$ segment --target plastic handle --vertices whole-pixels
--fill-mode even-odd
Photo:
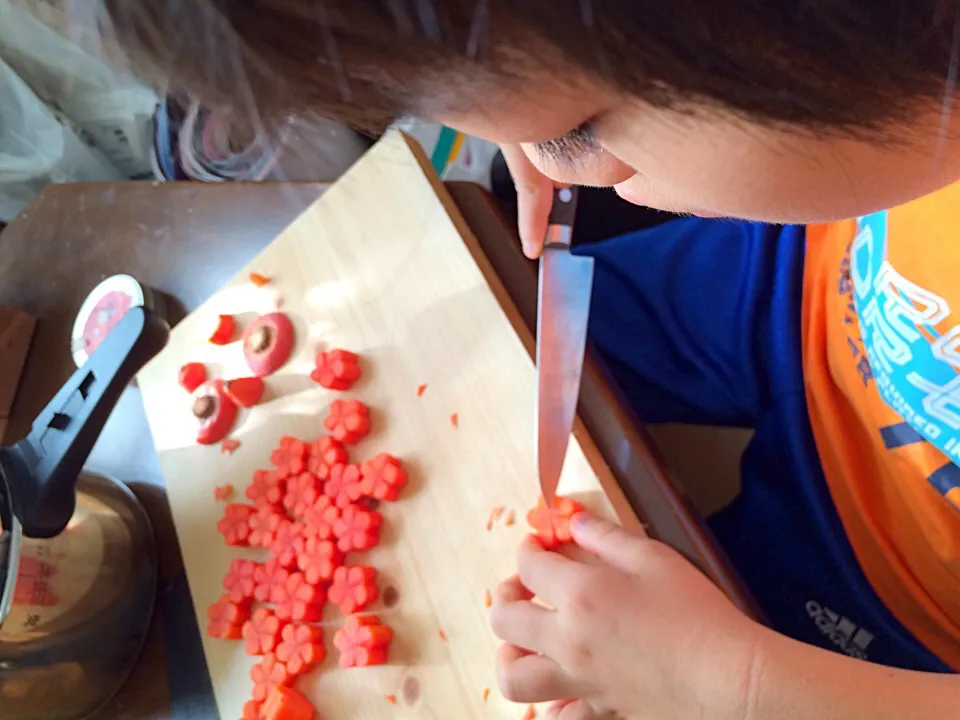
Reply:
[[[14,446],[0,450],[0,459],[9,484],[14,513],[20,519],[24,536],[49,539],[65,529],[74,511],[77,479],[87,458],[123,391],[141,368],[165,346],[170,332],[166,322],[147,308],[137,307],[125,314],[84,365],[69,380],[36,419],[28,436]]]

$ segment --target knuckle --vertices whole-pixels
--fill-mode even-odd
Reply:
[[[498,671],[497,678],[498,687],[502,695],[507,699],[513,702],[521,702],[525,699],[524,690],[522,684],[515,674],[508,668],[503,668]]]

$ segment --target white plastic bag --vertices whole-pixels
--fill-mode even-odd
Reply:
[[[91,31],[89,17],[69,16],[83,8],[78,4],[74,10],[38,0],[0,0],[0,58],[13,68],[44,102],[65,114],[87,141],[96,147],[129,178],[152,176],[151,166],[153,115],[158,103],[157,94],[127,74],[118,71],[84,48],[82,33]],[[88,11],[96,8],[95,0],[82,0]],[[78,33],[76,43],[62,33]]]
[[[123,175],[101,154],[84,143],[67,123],[61,121],[20,78],[11,68],[0,60],[0,222],[9,222],[36,193],[50,182],[85,181],[114,181],[123,179]]]

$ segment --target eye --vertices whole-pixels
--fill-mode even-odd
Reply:
[[[551,140],[534,144],[535,150],[544,158],[564,166],[574,166],[586,156],[595,154],[598,150],[592,121],[588,120],[567,133]]]

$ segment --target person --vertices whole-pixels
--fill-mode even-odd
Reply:
[[[573,523],[578,551],[547,552],[529,540],[518,551],[518,575],[499,587],[492,615],[493,630],[506,642],[496,662],[502,691],[517,702],[556,701],[550,713],[562,720],[582,720],[610,710],[632,718],[748,720],[956,718],[960,696],[960,464],[960,241],[960,121],[954,115],[960,48],[960,3],[955,0],[725,0],[296,0],[185,0],[151,3],[105,0],[105,19],[134,59],[170,87],[235,109],[257,124],[282,123],[290,113],[315,112],[359,128],[379,128],[409,113],[500,143],[518,186],[520,237],[530,258],[541,250],[551,190],[557,182],[612,187],[624,200],[689,216],[582,250],[597,258],[590,337],[644,420],[748,426],[757,430],[742,460],[743,493],[709,522],[764,610],[769,628],[748,620],[700,573],[671,549],[584,514]]]

